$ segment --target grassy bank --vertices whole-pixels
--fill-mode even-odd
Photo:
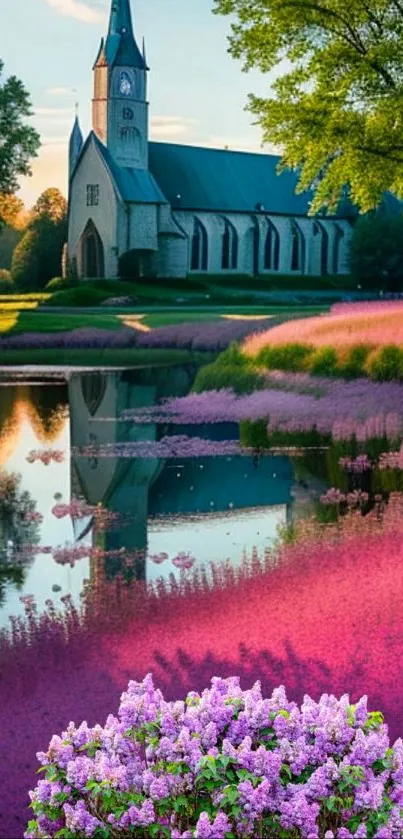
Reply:
[[[176,349],[167,350],[153,349],[70,349],[56,350],[52,349],[8,350],[2,351],[0,363],[0,367],[21,366],[66,366],[98,367],[124,367],[168,365],[192,363],[201,364],[208,363],[214,358],[215,354]]]

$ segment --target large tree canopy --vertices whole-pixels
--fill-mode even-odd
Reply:
[[[255,0],[215,0],[215,12],[234,16],[229,51],[234,57],[243,59],[245,69],[257,68],[264,72],[277,70],[277,77],[265,99],[250,95],[249,108],[262,128],[264,141],[277,144],[283,156],[282,165],[300,170],[299,190],[315,189],[312,212],[324,208],[335,209],[345,187],[349,186],[352,199],[364,212],[378,205],[383,192],[389,190],[403,198],[403,0]]]
[[[39,145],[39,136],[32,126],[26,122],[26,118],[30,117],[32,113],[29,95],[22,82],[14,76],[3,79],[3,63],[0,58],[0,193],[13,193],[18,187],[18,177],[30,174],[30,159],[36,155]]]

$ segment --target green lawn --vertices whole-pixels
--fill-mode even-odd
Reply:
[[[3,336],[15,334],[21,334],[33,332],[46,333],[68,331],[79,328],[91,328],[115,330],[121,328],[123,324],[122,317],[135,324],[135,320],[142,313],[126,312],[115,312],[75,313],[43,312],[38,310],[28,311],[21,311],[17,310],[0,311],[0,332]],[[291,307],[259,306],[261,307],[223,307],[207,310],[197,309],[186,311],[179,309],[175,311],[144,312],[141,321],[144,325],[153,328],[190,322],[209,322],[218,319],[227,314],[234,314],[238,317],[244,316],[274,316],[285,320],[313,315],[324,311],[328,308],[323,306]]]

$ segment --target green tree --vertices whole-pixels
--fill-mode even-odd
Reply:
[[[355,225],[350,247],[350,269],[353,276],[363,288],[381,288],[386,291],[399,291],[403,289],[403,216],[387,214],[383,212],[370,213],[360,217]]]
[[[25,210],[23,202],[16,195],[4,193],[0,195],[0,269],[10,269],[14,250],[22,236],[22,231],[27,222]]]
[[[15,250],[13,255],[11,271],[14,282],[21,290],[28,291],[40,290],[53,278],[61,274],[61,263],[63,246],[67,235],[67,203],[59,190],[52,188],[45,191],[39,198],[31,212],[29,222],[25,233]]]
[[[31,174],[30,160],[36,156],[40,143],[39,136],[32,126],[28,125],[25,119],[32,115],[30,97],[22,82],[14,76],[4,79],[3,74],[4,64],[0,59],[0,193],[14,193],[18,188],[18,177]]]
[[[34,223],[39,219],[46,217],[55,222],[62,221],[66,218],[67,212],[67,201],[58,188],[50,187],[41,194],[32,208],[29,217],[29,223]]]
[[[235,16],[231,28],[229,52],[236,58],[242,59],[246,70],[256,68],[265,73],[274,71],[276,76],[267,98],[251,95],[248,107],[262,128],[264,141],[279,146],[282,154],[282,166],[299,170],[299,191],[314,189],[312,213],[322,208],[335,209],[347,185],[353,201],[364,212],[377,206],[383,192],[389,190],[402,198],[403,194],[403,0],[308,0],[215,0],[215,13]]]

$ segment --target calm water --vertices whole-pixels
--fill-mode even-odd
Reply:
[[[121,421],[122,412],[154,405],[169,396],[188,394],[195,372],[190,368],[167,368],[101,373],[72,373],[67,380],[2,381],[0,392],[0,629],[14,628],[0,644],[0,717],[2,743],[0,775],[4,780],[0,813],[0,837],[22,837],[27,817],[27,790],[34,785],[35,753],[71,721],[102,722],[114,709],[128,678],[141,678],[151,670],[168,697],[179,697],[187,690],[205,687],[212,675],[241,674],[245,686],[260,677],[267,689],[283,682],[291,697],[300,698],[306,690],[317,696],[323,691],[370,693],[372,706],[382,706],[396,736],[401,730],[401,600],[403,581],[399,554],[401,539],[396,530],[387,533],[387,553],[380,536],[341,549],[336,563],[333,548],[300,542],[299,552],[278,568],[271,552],[286,526],[296,525],[318,510],[320,496],[335,483],[333,462],[323,451],[304,456],[228,453],[187,457],[178,450],[175,457],[158,456],[158,442],[168,435],[190,435],[215,442],[217,453],[222,442],[239,440],[239,427],[225,424],[186,428]],[[148,445],[137,457],[117,457],[113,447],[120,443]],[[28,607],[31,629],[27,635],[21,621]],[[49,450],[54,454],[47,465],[40,458]],[[350,490],[364,485],[350,480]],[[57,620],[54,609],[65,615]]]

